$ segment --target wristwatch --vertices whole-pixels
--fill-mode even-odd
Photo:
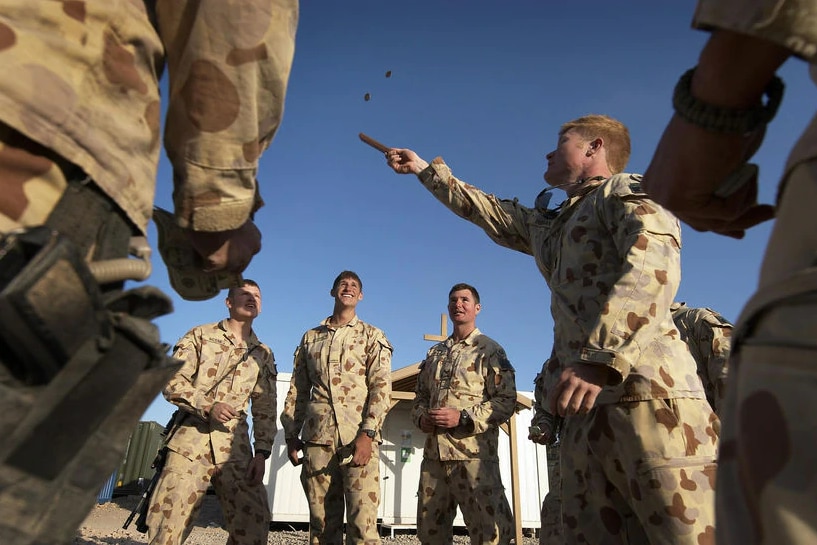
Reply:
[[[374,439],[376,433],[374,430],[368,429],[362,429],[361,431],[371,439]]]
[[[461,410],[459,421],[458,424],[460,426],[466,426],[470,424],[472,420],[468,412],[464,409]]]

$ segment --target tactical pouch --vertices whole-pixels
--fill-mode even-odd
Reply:
[[[0,351],[3,363],[13,378],[26,385],[40,385],[48,383],[71,358],[86,340],[100,336],[111,337],[102,314],[104,308],[101,292],[86,263],[73,243],[67,238],[44,226],[0,236]]]

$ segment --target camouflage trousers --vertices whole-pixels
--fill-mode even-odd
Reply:
[[[307,443],[304,448],[304,457],[301,475],[301,481],[308,502],[310,514],[310,545],[341,545],[343,541],[343,519],[345,506],[347,524],[345,541],[347,545],[377,545],[381,543],[377,522],[380,499],[380,468],[379,445],[373,441],[371,458],[367,466],[357,467],[347,464],[341,465],[337,450],[332,446]]]
[[[450,545],[453,541],[453,522],[459,505],[472,545],[507,545],[515,534],[514,519],[501,480],[499,461],[466,460],[438,461],[423,458],[418,493],[417,536],[422,545]]]
[[[717,541],[719,545],[817,544],[817,466],[814,455],[817,436],[817,294],[811,289],[792,294],[789,290],[795,277],[814,273],[814,261],[817,250],[817,217],[813,214],[817,200],[817,160],[796,166],[790,175],[778,207],[776,222],[766,250],[759,285],[759,294],[771,302],[766,311],[758,316],[754,326],[733,350],[723,414],[723,430],[717,487]],[[777,292],[781,287],[790,294],[782,298]]]
[[[149,537],[151,545],[182,545],[190,532],[211,481],[220,503],[229,537],[226,545],[266,545],[268,540],[270,512],[266,490],[262,484],[251,485],[245,478],[249,460],[230,462],[217,465],[212,463],[212,456],[209,452],[193,461],[173,451],[169,451],[165,468],[157,483],[155,491],[150,499],[151,503],[148,514]]]
[[[563,545],[564,541],[562,526],[561,473],[560,450],[560,442],[546,447],[548,472],[548,491],[541,508],[541,526],[539,536],[539,545]]]
[[[566,418],[561,437],[562,495],[562,518],[565,544],[620,545],[712,545],[714,541],[714,493],[718,437],[713,426],[717,419],[706,399],[656,399],[637,402],[599,405],[587,415]]]

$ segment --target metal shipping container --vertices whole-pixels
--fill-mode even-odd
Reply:
[[[163,438],[161,434],[165,427],[154,421],[143,421],[138,423],[130,438],[125,455],[118,472],[115,495],[137,495],[142,493],[144,488],[153,476],[154,472],[151,466],[159,449],[162,445]]]

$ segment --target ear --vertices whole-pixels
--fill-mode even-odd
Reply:
[[[361,291],[358,296],[358,301],[362,301],[364,296],[363,292]]]
[[[479,303],[478,302],[475,306],[475,314],[479,314],[479,313],[481,310],[481,304]]]
[[[589,157],[601,150],[604,144],[602,137],[598,137],[588,142],[586,155]]]
[[[329,291],[331,297],[334,298],[336,297],[336,292],[334,288],[330,289],[330,293]]]

